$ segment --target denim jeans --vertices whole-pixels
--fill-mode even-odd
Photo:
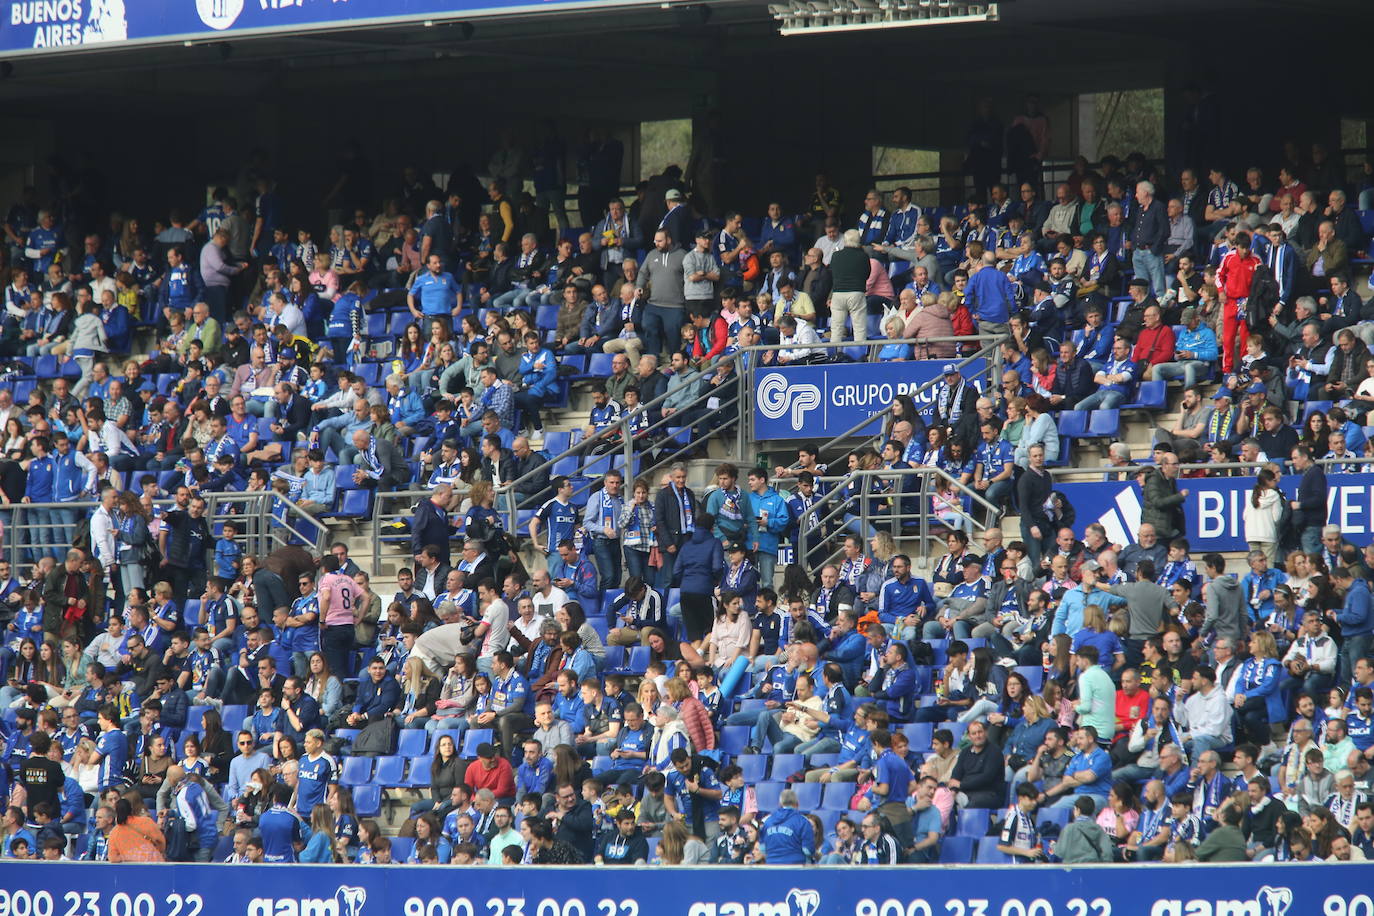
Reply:
[[[1200,360],[1184,360],[1172,362],[1160,363],[1153,368],[1153,379],[1158,380],[1165,380],[1182,378],[1184,389],[1189,388],[1195,385],[1199,377],[1207,371],[1210,364]]]
[[[1167,286],[1163,265],[1163,257],[1153,252],[1136,249],[1133,253],[1133,264],[1135,276],[1148,279],[1151,285],[1152,294],[1157,297],[1161,296],[1166,292]]]
[[[1374,635],[1366,634],[1345,637],[1338,660],[1338,683],[1343,684],[1349,683],[1353,677],[1353,666],[1358,659],[1369,655],[1372,643],[1374,643]]]
[[[622,581],[621,574],[621,561],[622,555],[619,540],[595,536],[592,540],[594,558],[599,574],[599,583],[602,590],[607,590],[620,587]]]
[[[1124,402],[1125,397],[1124,393],[1117,391],[1110,391],[1099,389],[1080,401],[1073,409],[1080,411],[1115,408]]]
[[[680,338],[680,331],[685,318],[685,310],[681,307],[664,307],[650,303],[644,310],[644,324],[642,336],[644,354],[657,356],[666,350],[670,352],[677,349]]]

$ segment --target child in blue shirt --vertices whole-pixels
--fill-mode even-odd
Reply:
[[[218,577],[231,580],[237,577],[238,569],[242,554],[242,547],[236,542],[235,538],[238,532],[236,524],[231,521],[224,523],[221,537],[216,541],[215,550],[215,573]]]
[[[309,368],[309,379],[302,388],[302,393],[312,405],[327,395],[327,386],[325,376],[325,367],[320,363],[316,362],[311,364]]]

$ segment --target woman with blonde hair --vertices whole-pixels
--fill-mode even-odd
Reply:
[[[1233,703],[1237,712],[1236,716],[1247,740],[1262,748],[1271,742],[1270,724],[1284,722],[1286,709],[1279,687],[1282,674],[1276,642],[1272,634],[1265,630],[1255,630],[1249,636],[1249,650],[1251,657],[1242,664],[1235,685],[1235,697]]]
[[[702,840],[690,834],[687,827],[681,821],[671,820],[664,825],[662,838],[659,845],[659,864],[668,865],[695,865],[707,863],[709,857],[708,848]]]
[[[1083,613],[1083,628],[1073,635],[1071,651],[1076,652],[1082,645],[1091,645],[1098,649],[1099,657],[1103,662],[1103,667],[1108,667],[1105,663],[1108,658],[1114,659],[1108,670],[1118,669],[1125,663],[1124,648],[1119,637],[1109,626],[1105,615],[1101,607],[1089,604],[1085,607]]]
[[[423,661],[417,656],[412,656],[405,661],[401,680],[402,698],[401,706],[396,714],[399,720],[397,724],[404,728],[424,728],[435,710],[442,684],[429,670]]]
[[[335,818],[329,804],[319,803],[312,808],[310,819],[311,832],[309,840],[297,859],[303,863],[335,863],[341,861],[335,849]]]

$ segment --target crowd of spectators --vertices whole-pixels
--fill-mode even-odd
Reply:
[[[26,535],[0,564],[3,856],[111,861],[881,864],[983,861],[1350,861],[1374,854],[1369,760],[1374,759],[1373,556],[1325,525],[1326,465],[1374,450],[1359,424],[1374,398],[1368,347],[1374,327],[1350,270],[1366,238],[1340,179],[1314,161],[1235,186],[1221,170],[1166,176],[1139,156],[1076,169],[1047,204],[1031,182],[949,210],[921,210],[904,187],[849,214],[824,175],[800,215],[700,217],[674,169],[609,204],[592,227],[570,231],[546,169],[560,148],[547,137],[534,159],[536,196],[507,197],[521,171],[438,189],[412,169],[380,213],[343,213],[322,241],[283,222],[274,180],[259,173],[247,201],[224,187],[192,221],[174,212],[147,231],[132,217],[72,244],[61,206],[25,197],[6,219],[2,515]],[[928,411],[899,400],[881,449],[850,453],[851,469],[938,467],[994,505],[1021,512],[1020,540],[988,526],[974,551],[967,499],[874,478],[875,522],[817,525],[814,510],[837,479],[809,448],[788,468],[718,466],[713,488],[695,493],[681,463],[649,476],[607,470],[589,493],[553,473],[547,419],[574,379],[594,385],[586,438],[611,442],[622,417],[674,418],[701,439],[736,422],[718,404],[737,384],[734,353],[763,364],[858,358],[955,359],[975,332],[999,341],[1003,384],[982,394],[950,362]],[[1058,427],[1065,412],[1113,410],[1176,378],[1186,387],[1179,427],[1161,431],[1145,466],[1114,445],[1107,474],[1141,479],[1146,511],[1133,544],[1110,545],[1100,524],[1075,527],[1053,503],[1046,465],[1074,458]],[[278,510],[330,516],[346,490],[424,490],[403,536],[410,559],[385,599],[339,543],[244,555],[239,519],[208,512],[214,493],[271,490]],[[1180,517],[1182,464],[1241,458],[1257,478],[1245,516],[1249,572],[1239,577],[1217,553],[1192,560]],[[921,579],[882,521],[927,510],[948,528],[947,551]],[[384,790],[416,798],[396,837],[379,826]],[[1292,499],[1279,488],[1286,461],[1303,477]],[[511,488],[527,511],[512,519],[495,497]]]

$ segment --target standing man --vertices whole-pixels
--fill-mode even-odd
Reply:
[[[830,300],[831,346],[838,346],[845,338],[846,317],[851,321],[855,341],[861,343],[867,340],[867,282],[870,272],[869,258],[861,247],[861,236],[858,230],[852,229],[844,233],[842,247],[833,254],[830,264],[833,285]]]
[[[1350,684],[1356,662],[1368,655],[1374,635],[1374,610],[1371,606],[1370,587],[1365,579],[1353,575],[1350,568],[1343,565],[1332,570],[1331,575],[1332,584],[1344,594],[1344,602],[1340,611],[1328,610],[1327,617],[1340,623],[1343,640],[1340,652],[1337,684]]]
[[[1315,462],[1312,448],[1304,443],[1293,447],[1291,455],[1294,468],[1301,476],[1296,499],[1289,501],[1293,512],[1293,524],[1300,532],[1302,551],[1309,553],[1321,552],[1321,531],[1326,522],[1328,486],[1324,469]]]
[[[1167,289],[1163,257],[1169,234],[1169,221],[1164,204],[1155,199],[1155,187],[1150,181],[1141,181],[1136,184],[1135,195],[1140,208],[1136,216],[1135,225],[1130,244],[1132,252],[1135,275],[1149,279],[1152,296],[1162,297]]]
[[[222,228],[214,233],[210,241],[200,251],[200,270],[204,299],[212,316],[222,324],[228,317],[228,303],[230,286],[234,278],[248,266],[246,262],[233,262],[229,247],[229,233]],[[208,341],[206,349],[210,349]]]
[[[321,650],[332,671],[348,671],[351,653],[354,647],[355,609],[359,610],[360,594],[357,586],[350,577],[341,573],[339,558],[332,553],[321,559],[320,566],[324,573],[319,582],[318,589],[319,613],[322,627],[320,638]]]
[[[646,258],[642,273],[642,288],[649,301],[644,310],[642,336],[644,354],[657,356],[666,350],[670,351],[677,347],[685,311],[684,266],[685,252],[674,243],[674,236],[666,229],[659,229],[654,236],[654,251]]]
[[[675,463],[669,473],[669,483],[663,487],[655,497],[655,533],[662,552],[662,564],[656,586],[665,592],[672,580],[673,570],[679,549],[691,538],[696,526],[695,516],[696,504],[694,493],[686,486],[687,474],[685,464]]]

